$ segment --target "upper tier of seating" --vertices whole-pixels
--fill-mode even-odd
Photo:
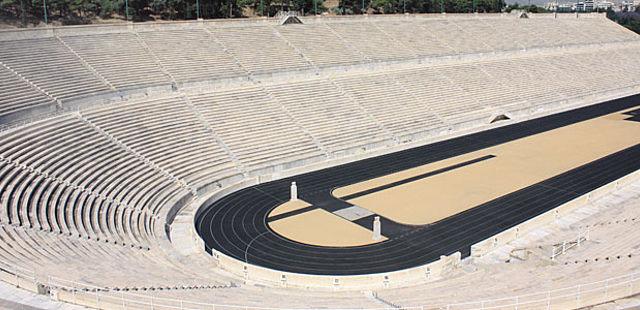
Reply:
[[[56,38],[21,40],[0,43],[0,62],[19,75],[26,81],[36,86],[46,92],[52,97],[62,101],[80,97],[94,96],[111,90],[110,85],[86,64],[78,55],[74,53],[60,40]],[[14,102],[1,102],[0,105],[14,107]]]
[[[303,18],[304,24],[277,26],[273,23],[202,23],[132,27],[110,26],[45,30],[31,30],[30,35],[17,31],[0,31],[0,71],[10,70],[17,78],[7,78],[7,88],[18,89],[27,85],[61,103],[59,109],[66,107],[65,103],[93,96],[119,98],[135,91],[150,94],[159,87],[167,91],[197,83],[233,80],[240,81],[260,76],[262,80],[275,73],[295,73],[303,70],[306,77],[312,76],[314,70],[333,68],[339,72],[350,66],[376,63],[436,58],[500,53],[583,45],[638,41],[637,36],[601,16],[569,17],[554,18],[550,15],[537,15],[527,19],[519,19],[512,15],[476,15],[467,17],[417,16],[404,17],[335,19]],[[0,116],[10,113],[14,117],[34,117],[25,110],[42,106],[44,102],[37,100],[24,101],[11,95],[0,97]]]
[[[142,44],[148,46],[143,55],[149,59],[154,59],[170,76],[176,82],[183,83],[197,81],[203,81],[244,75],[245,73],[235,62],[234,58],[216,41],[208,31],[196,29],[190,30],[150,31],[137,33]]]
[[[90,66],[117,89],[137,88],[154,85],[170,84],[170,81],[144,47],[135,34],[127,33],[117,33],[115,34],[104,34],[92,36],[72,36],[61,38],[61,41],[65,43],[74,51]]]
[[[3,82],[0,85],[0,115],[5,114],[9,114],[30,107],[48,107],[55,111],[56,100],[49,95],[24,79],[14,71],[4,66],[0,66],[0,80]]]

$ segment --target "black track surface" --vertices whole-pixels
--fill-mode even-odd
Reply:
[[[350,275],[388,272],[417,266],[438,260],[440,256],[460,251],[464,257],[470,254],[470,246],[549,210],[640,168],[640,144],[577,168],[547,180],[488,202],[430,225],[416,226],[398,226],[399,230],[390,233],[394,236],[385,242],[365,246],[341,248],[306,245],[282,237],[269,228],[267,218],[270,211],[289,198],[289,183],[296,180],[300,198],[318,207],[329,210],[340,209],[350,204],[331,196],[332,189],[482,149],[524,137],[637,106],[640,102],[640,94],[575,110],[465,136],[408,150],[325,169],[251,187],[232,193],[208,206],[201,208],[196,216],[196,227],[210,254],[212,248],[227,255],[252,264],[284,271],[320,275]],[[364,225],[372,220],[366,218],[359,221]],[[488,175],[487,178],[499,178],[499,175]],[[391,225],[382,221],[383,229]]]

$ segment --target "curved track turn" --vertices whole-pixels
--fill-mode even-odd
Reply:
[[[289,186],[292,181],[297,181],[300,198],[322,208],[329,208],[337,200],[330,195],[332,189],[482,149],[524,137],[637,106],[640,102],[640,94],[587,107],[390,154],[304,174],[246,188],[230,194],[207,206],[201,208],[196,216],[196,229],[204,241],[208,253],[212,249],[251,264],[288,272],[322,275],[352,275],[388,272],[422,265],[438,260],[440,256],[460,251],[463,256],[468,256],[472,245],[615,180],[640,168],[640,144],[602,158],[552,178],[498,198],[430,225],[412,226],[394,232],[389,240],[375,244],[345,248],[316,246],[299,243],[282,237],[269,228],[267,218],[270,211],[289,198]]]

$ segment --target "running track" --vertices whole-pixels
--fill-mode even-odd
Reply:
[[[392,236],[385,242],[364,246],[343,248],[306,245],[281,237],[269,228],[267,217],[270,211],[289,198],[289,184],[296,180],[300,198],[324,209],[333,210],[350,205],[329,195],[332,189],[474,151],[640,105],[640,94],[617,100],[469,135],[386,155],[308,173],[239,190],[201,208],[196,216],[196,229],[205,242],[206,249],[210,254],[212,249],[248,263],[283,271],[319,275],[351,275],[387,272],[423,265],[438,260],[441,255],[448,255],[460,251],[463,257],[470,255],[470,246],[529,219],[553,209],[577,197],[624,176],[640,168],[640,144],[602,158],[552,178],[498,198],[430,225],[409,226],[383,221],[383,234]],[[627,121],[639,121],[633,111]],[[366,226],[371,220],[365,217],[359,224]]]

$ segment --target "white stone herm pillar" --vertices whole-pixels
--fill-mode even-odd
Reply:
[[[380,218],[381,217],[378,216],[374,217],[373,226],[373,240],[375,240],[376,241],[381,239],[381,225]]]
[[[291,201],[297,201],[298,199],[298,194],[296,182],[292,182],[291,185]]]

